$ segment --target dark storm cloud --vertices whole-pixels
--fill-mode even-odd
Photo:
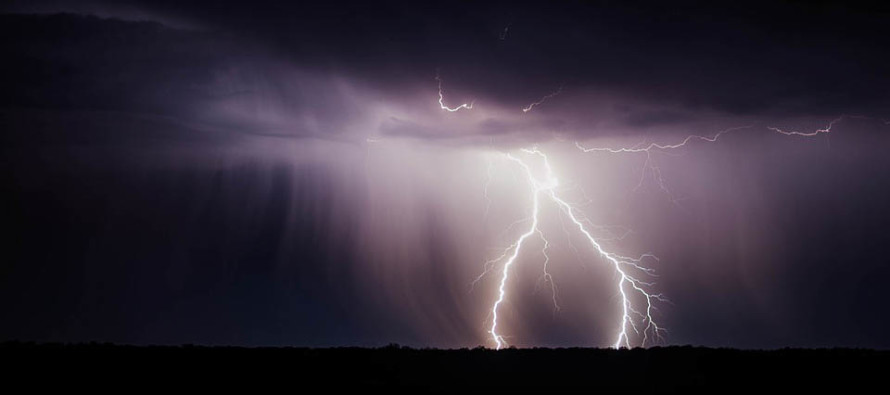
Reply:
[[[409,2],[344,3],[220,2],[213,5],[163,2],[119,2],[121,19],[141,9],[148,19],[159,15],[193,22],[197,29],[181,29],[165,25],[162,17],[142,23],[74,16],[4,16],[4,47],[14,56],[2,67],[6,89],[0,98],[7,105],[126,110],[188,115],[228,96],[259,97],[254,103],[273,97],[292,111],[310,112],[319,130],[306,131],[304,119],[257,125],[252,129],[274,129],[273,134],[338,134],[343,130],[343,97],[318,95],[331,89],[327,86],[286,86],[293,77],[271,65],[284,62],[306,72],[339,76],[363,85],[364,90],[396,97],[412,90],[433,88],[432,76],[440,69],[450,102],[475,100],[483,107],[521,108],[564,85],[569,92],[586,92],[630,99],[653,108],[626,117],[629,126],[654,126],[677,123],[683,112],[706,112],[729,117],[764,116],[774,117],[827,116],[849,112],[881,116],[888,104],[890,61],[883,52],[890,42],[886,8],[826,3],[749,3],[726,6],[711,6],[684,2],[644,7],[606,2],[549,4],[450,2],[423,5]],[[51,2],[8,6],[9,11],[73,10]],[[512,26],[507,40],[497,39],[506,23]],[[586,108],[559,117],[583,118]],[[232,71],[227,82],[218,80],[225,69]],[[575,125],[573,133],[592,133]],[[115,17],[112,7],[102,15]],[[550,105],[534,110],[546,114]]]
[[[560,85],[611,91],[631,91],[658,101],[680,102],[690,108],[711,108],[731,113],[780,113],[784,115],[881,109],[887,104],[888,60],[882,51],[890,42],[886,7],[851,3],[749,2],[723,6],[677,1],[654,6],[607,2],[538,4],[519,2],[486,3],[470,2],[443,2],[432,4],[388,2],[351,5],[334,2],[303,4],[276,2],[193,7],[173,2],[145,8],[204,21],[222,31],[231,31],[277,48],[281,54],[299,63],[339,68],[386,86],[411,78],[424,80],[436,66],[454,82],[449,84],[512,105],[524,105]],[[511,27],[509,39],[499,40],[497,36],[508,23]]]
[[[0,80],[6,88],[0,95],[0,103],[3,107],[92,112],[103,111],[169,118],[177,122],[200,122],[202,128],[268,135],[293,136],[322,136],[333,140],[361,110],[345,98],[328,76],[312,76],[303,71],[282,64],[263,46],[236,38],[224,32],[171,27],[155,21],[128,21],[73,14],[0,14],[3,47],[7,60],[0,67]]]
[[[692,120],[696,117],[690,113],[684,113],[673,111],[664,111],[645,111],[635,112],[628,114],[625,120],[625,123],[630,126],[641,127],[675,123]]]
[[[78,15],[2,15],[3,47],[9,61],[3,63],[2,76],[4,85],[9,87],[0,98],[5,106],[77,109],[118,110],[151,113],[183,113],[194,110],[197,101],[205,96],[200,87],[210,82],[209,67],[220,63],[231,49],[220,48],[223,44],[208,34],[172,29],[153,22],[132,22]]]

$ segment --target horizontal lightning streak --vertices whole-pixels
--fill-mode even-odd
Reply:
[[[660,168],[653,163],[652,152],[657,151],[666,151],[683,148],[693,141],[712,143],[717,141],[724,135],[739,130],[752,128],[753,124],[722,130],[711,136],[689,135],[678,143],[668,144],[651,143],[647,144],[640,144],[630,147],[619,148],[597,147],[589,148],[582,146],[579,142],[575,142],[576,147],[585,153],[594,152],[602,152],[615,154],[622,153],[644,153],[646,157],[640,179],[634,190],[638,190],[642,185],[648,173],[655,184],[664,193],[668,196],[673,203],[679,206],[679,199],[675,197],[668,187],[662,175]],[[842,115],[830,121],[826,127],[810,132],[802,132],[790,130],[785,130],[775,127],[767,127],[768,130],[785,135],[792,136],[812,137],[830,133],[834,125],[846,116]]]
[[[536,106],[543,104],[545,101],[558,95],[562,92],[563,88],[561,85],[557,90],[547,95],[543,96],[540,100],[533,102],[521,110],[526,113],[532,110]]]
[[[628,148],[606,148],[602,147],[586,148],[576,141],[575,146],[584,152],[597,152],[620,153],[648,153],[655,149],[662,150],[678,149],[685,146],[692,141],[716,142],[719,138],[725,134],[739,130],[750,128],[754,125],[748,125],[746,126],[736,127],[720,131],[712,136],[689,135],[680,142],[675,144],[665,144],[651,143],[642,147],[639,145]]]
[[[442,81],[440,77],[437,72],[435,79],[436,79],[438,83],[438,102],[441,109],[450,112],[456,112],[462,109],[466,109],[469,110],[473,108],[474,101],[471,101],[469,104],[465,103],[460,105],[456,107],[449,107],[444,103],[444,99],[442,87]]]
[[[812,132],[808,132],[788,131],[775,127],[767,127],[769,130],[786,135],[792,136],[796,136],[811,137],[816,136],[820,134],[825,134],[830,133],[832,128],[834,124],[842,120],[844,117],[843,115],[833,120],[825,127],[821,129],[817,129]]]
[[[642,146],[638,145],[630,148],[610,148],[600,147],[586,148],[579,143],[575,142],[576,147],[584,152],[632,153],[649,153],[654,150],[669,150],[682,148],[692,141],[715,142],[723,135],[739,130],[752,128],[753,125],[737,127],[722,130],[711,136],[690,135],[684,138],[681,142],[673,144],[664,144],[652,143]],[[817,135],[830,133],[833,126],[845,117],[843,115],[830,121],[826,127],[810,132],[788,131],[775,127],[767,127],[767,129],[781,134],[792,136],[797,136],[812,137]]]

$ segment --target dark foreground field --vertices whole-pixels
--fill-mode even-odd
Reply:
[[[852,349],[750,351],[683,347],[624,350],[583,349],[435,350],[411,349],[394,346],[375,349],[357,348],[312,349],[302,348],[252,348],[187,346],[177,347],[144,347],[97,344],[62,345],[56,344],[0,343],[0,363],[4,387],[26,383],[31,390],[50,388],[71,389],[109,389],[121,391],[154,389],[176,390],[281,390],[289,392],[321,392],[341,388],[399,388],[417,392],[476,393],[498,388],[522,390],[544,390],[565,387],[579,387],[609,393],[716,392],[774,392],[777,388],[797,392],[803,390],[838,390],[847,393],[859,389],[874,392],[886,383],[890,361],[890,352]]]

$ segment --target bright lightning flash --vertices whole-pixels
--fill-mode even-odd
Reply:
[[[449,107],[444,103],[444,99],[442,87],[442,81],[438,73],[435,78],[438,83],[438,102],[441,109],[450,112],[456,112],[462,109],[472,110],[474,102],[466,103],[460,105],[456,107]]]
[[[617,278],[616,289],[621,298],[621,315],[614,344],[614,348],[631,347],[631,331],[636,334],[640,346],[645,347],[651,339],[660,340],[663,329],[653,319],[654,301],[667,302],[663,295],[649,290],[655,284],[638,279],[639,275],[654,276],[654,270],[643,265],[645,260],[659,260],[654,255],[644,254],[637,258],[619,255],[605,250],[601,243],[604,239],[598,239],[591,233],[590,228],[602,231],[604,227],[593,225],[579,212],[578,208],[559,196],[557,190],[559,184],[546,155],[537,148],[521,149],[522,156],[506,154],[506,158],[520,166],[526,176],[532,197],[532,217],[516,221],[507,228],[530,222],[524,233],[499,256],[485,262],[483,272],[472,282],[473,286],[492,270],[498,262],[504,261],[501,273],[496,300],[491,308],[492,323],[489,332],[498,350],[506,345],[505,337],[499,332],[499,309],[506,299],[506,290],[511,268],[517,260],[527,240],[537,234],[543,241],[542,254],[544,258],[542,281],[550,284],[555,311],[559,310],[556,285],[548,269],[550,259],[547,250],[550,244],[539,227],[542,198],[552,201],[585,238],[592,249],[613,268]],[[585,153],[598,152],[614,154],[629,153],[641,153],[647,155],[638,187],[642,186],[647,171],[656,185],[677,205],[678,200],[671,193],[662,177],[660,169],[654,162],[652,153],[682,149],[694,141],[713,143],[728,133],[754,127],[750,125],[720,131],[711,136],[690,135],[675,144],[642,143],[632,147],[616,148],[597,147],[588,148],[575,141],[576,147]],[[802,132],[771,127],[766,129],[783,135],[809,137],[830,133],[833,126],[844,118],[843,114],[829,123],[826,127],[810,132]],[[473,108],[473,102],[451,107],[445,106],[441,79],[437,72],[438,100],[441,109],[450,112]],[[530,164],[524,158],[537,157],[542,163],[545,171],[543,178],[537,177]],[[522,109],[525,114],[547,100],[561,93],[561,88]],[[490,162],[483,192],[487,203],[485,214],[486,218],[491,201],[488,197],[488,185],[491,180],[491,164]]]
[[[660,168],[655,163],[651,153],[658,151],[662,152],[684,148],[694,141],[709,143],[717,142],[723,136],[729,133],[745,129],[750,129],[754,125],[749,125],[722,130],[710,136],[689,135],[678,143],[668,144],[649,143],[627,148],[612,148],[598,147],[588,148],[583,146],[579,143],[575,142],[576,147],[585,153],[598,152],[617,154],[624,153],[641,153],[646,155],[642,173],[637,188],[641,186],[648,171],[656,185],[670,198],[673,203],[677,204],[678,200],[668,188],[661,174]],[[828,135],[834,125],[846,116],[843,115],[834,119],[825,127],[811,132],[802,132],[782,129],[770,126],[765,129],[788,136],[815,137],[823,134]]]
[[[546,173],[543,178],[536,177],[530,165],[520,157],[507,154],[507,158],[519,165],[527,177],[532,197],[532,209],[531,224],[523,234],[499,257],[485,263],[492,264],[505,258],[498,289],[498,297],[491,309],[492,321],[490,332],[498,350],[506,345],[505,339],[498,331],[498,312],[506,297],[506,287],[511,267],[516,261],[526,240],[536,234],[540,236],[544,242],[542,253],[545,257],[544,270],[544,280],[550,282],[552,288],[554,305],[558,309],[555,284],[547,269],[549,258],[546,252],[549,244],[539,227],[540,208],[542,197],[551,200],[567,216],[589,243],[593,250],[612,266],[618,276],[616,287],[621,299],[622,315],[614,347],[631,347],[629,332],[631,329],[643,339],[641,345],[645,346],[650,337],[659,337],[663,329],[653,320],[653,301],[664,301],[663,295],[652,293],[646,289],[654,285],[634,277],[633,273],[637,272],[647,275],[654,275],[653,270],[643,266],[643,260],[656,258],[648,253],[638,258],[626,257],[606,251],[588,229],[573,206],[557,194],[558,181],[546,155],[537,148],[522,149],[523,156],[537,157],[543,164]],[[642,305],[635,308],[635,301],[643,301]]]
[[[536,177],[528,161],[508,153],[506,157],[520,166],[529,181],[532,197],[532,213],[530,226],[502,255],[486,262],[484,271],[474,282],[478,282],[496,263],[505,260],[502,270],[498,290],[498,297],[491,309],[492,324],[489,332],[498,350],[507,345],[504,337],[498,330],[498,312],[506,297],[506,287],[511,267],[518,258],[526,240],[536,234],[545,242],[541,253],[545,258],[543,280],[551,283],[554,307],[558,310],[556,287],[548,270],[549,257],[546,252],[549,244],[539,226],[540,208],[542,197],[553,202],[585,238],[593,250],[613,267],[618,279],[616,287],[621,299],[622,313],[613,347],[631,347],[631,330],[640,340],[640,346],[645,346],[652,338],[659,339],[665,330],[657,324],[653,318],[654,301],[668,302],[661,294],[648,291],[654,284],[634,277],[639,274],[654,276],[654,270],[643,265],[645,259],[658,260],[654,255],[647,254],[634,258],[619,255],[605,250],[600,241],[591,233],[590,228],[600,228],[591,224],[579,213],[577,208],[559,196],[557,192],[558,182],[546,155],[537,148],[522,149],[523,157],[537,157],[543,164],[545,171],[543,179]],[[721,131],[711,136],[691,135],[674,144],[643,143],[629,148],[605,148],[601,147],[587,148],[576,142],[575,146],[584,152],[599,152],[615,154],[628,153],[644,153],[646,157],[641,185],[647,170],[651,172],[653,181],[676,203],[662,178],[659,168],[654,164],[651,154],[656,151],[669,151],[683,148],[695,141],[713,143],[728,133],[753,127],[749,125]],[[813,137],[831,133],[833,126],[845,117],[841,115],[823,128],[810,132],[802,132],[771,127],[766,127],[770,131],[789,136]],[[558,91],[530,105],[522,111],[527,111],[548,98],[557,95]],[[520,220],[513,224],[523,223],[529,220]]]
[[[543,104],[547,100],[552,98],[558,95],[562,92],[563,88],[561,85],[559,89],[549,94],[544,96],[537,101],[531,103],[527,106],[522,109],[523,113],[527,113],[532,110],[536,106]]]

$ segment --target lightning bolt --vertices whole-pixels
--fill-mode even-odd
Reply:
[[[551,297],[554,308],[554,313],[558,312],[561,309],[558,302],[557,293],[557,287],[548,269],[550,258],[547,253],[550,243],[545,237],[543,233],[538,230],[538,234],[543,241],[544,245],[541,252],[544,257],[543,268],[542,274],[536,287],[537,288],[541,282],[550,285],[551,291]]]
[[[555,180],[550,179],[545,183],[541,183],[533,176],[530,168],[522,161],[511,154],[507,154],[507,158],[519,164],[525,169],[528,180],[532,188],[532,200],[533,202],[532,221],[531,225],[507,251],[512,249],[512,253],[506,261],[503,266],[502,274],[498,289],[498,297],[492,308],[492,325],[490,331],[497,349],[501,349],[505,343],[503,336],[498,334],[497,330],[498,324],[498,312],[500,305],[504,302],[506,295],[506,283],[509,277],[509,270],[518,257],[524,242],[534,234],[541,232],[538,228],[539,220],[539,205],[541,192],[548,189],[554,188],[556,184]],[[505,250],[504,257],[508,254]]]
[[[537,148],[521,149],[523,156],[537,157],[543,164],[545,170],[543,178],[536,177],[530,164],[520,156],[506,154],[506,158],[519,165],[527,179],[532,199],[531,225],[498,257],[486,262],[484,271],[474,282],[478,281],[499,262],[504,261],[499,282],[497,298],[491,308],[492,323],[489,332],[498,350],[507,344],[504,336],[499,330],[499,310],[506,300],[506,286],[510,276],[511,267],[516,263],[527,240],[537,234],[543,242],[544,269],[540,280],[550,284],[555,311],[559,310],[556,285],[548,269],[550,258],[546,251],[550,245],[539,225],[542,200],[549,200],[559,208],[559,212],[567,217],[595,253],[612,267],[617,277],[615,287],[620,298],[621,313],[613,348],[632,347],[635,339],[644,347],[654,341],[661,340],[666,329],[660,326],[653,317],[656,302],[669,302],[662,294],[649,291],[655,283],[643,280],[640,276],[655,276],[654,270],[644,265],[647,260],[658,261],[657,257],[651,254],[644,254],[636,258],[620,255],[606,250],[602,243],[605,239],[598,239],[590,230],[605,231],[604,227],[593,225],[579,212],[578,208],[560,196],[557,189],[559,184],[546,154]],[[630,153],[645,154],[644,173],[640,181],[642,185],[646,172],[650,173],[653,180],[667,195],[672,196],[651,154],[657,151],[667,151],[681,149],[695,142],[714,143],[726,134],[754,127],[749,125],[722,130],[710,136],[690,135],[673,144],[650,143],[644,142],[631,147],[618,148],[598,147],[588,148],[575,141],[576,147],[584,152],[599,152],[615,154]],[[843,119],[843,115],[832,120],[824,127],[811,132],[803,132],[768,126],[768,130],[788,136],[812,137],[831,133],[835,124]],[[515,222],[511,226],[529,220],[525,219]]]
[[[599,147],[586,148],[578,142],[575,142],[576,147],[586,153],[595,152],[612,153],[610,154],[632,153],[645,154],[646,157],[639,182],[634,190],[638,190],[642,185],[648,173],[656,186],[675,204],[679,206],[679,199],[672,193],[662,175],[660,170],[651,154],[658,151],[662,152],[680,149],[689,146],[692,142],[715,143],[723,136],[736,131],[753,128],[753,124],[722,130],[710,136],[692,135],[687,136],[678,143],[668,144],[651,143],[647,144],[643,143],[632,147],[617,148]],[[830,121],[825,127],[811,132],[801,132],[793,130],[787,130],[770,126],[765,128],[771,131],[788,136],[815,137],[819,135],[831,133],[832,127],[846,117],[842,115]]]
[[[437,71],[435,79],[437,80],[438,84],[438,102],[441,109],[450,112],[456,112],[462,109],[472,110],[474,102],[472,100],[469,104],[465,103],[460,105],[456,107],[449,107],[444,103],[444,99],[442,85],[442,81]]]
[[[685,146],[692,141],[716,142],[722,136],[731,132],[743,129],[751,128],[753,125],[744,126],[727,129],[718,132],[712,136],[689,135],[680,142],[673,144],[664,144],[652,143],[642,146],[638,145],[630,148],[609,148],[601,147],[587,148],[575,141],[575,146],[584,152],[596,152],[621,153],[650,153],[654,150],[664,150],[677,149]]]
[[[837,118],[836,118],[830,122],[827,126],[821,129],[817,129],[812,132],[802,132],[790,130],[785,130],[775,127],[766,127],[770,130],[782,134],[790,136],[795,136],[812,137],[817,136],[821,134],[826,134],[831,133],[831,130],[834,125],[846,116],[843,115]]]
[[[522,155],[505,154],[505,158],[517,164],[524,174],[530,189],[532,204],[530,217],[514,221],[505,232],[520,224],[529,223],[525,231],[496,257],[485,262],[482,273],[473,280],[471,289],[497,266],[498,262],[503,262],[495,300],[490,311],[491,325],[488,331],[498,350],[508,344],[500,331],[499,312],[507,297],[507,285],[512,267],[516,263],[529,239],[536,235],[542,240],[543,271],[536,284],[536,291],[541,283],[549,284],[555,313],[560,310],[556,283],[549,270],[550,258],[548,251],[551,244],[540,227],[541,200],[550,200],[560,211],[559,221],[568,237],[568,230],[563,222],[563,216],[567,217],[597,255],[613,269],[617,279],[615,287],[620,299],[621,313],[613,348],[632,347],[637,339],[639,346],[644,347],[651,342],[662,340],[662,334],[667,331],[654,320],[655,302],[669,302],[662,294],[650,291],[654,286],[654,282],[644,281],[639,276],[655,277],[654,270],[644,265],[647,260],[658,261],[658,257],[647,253],[635,258],[617,254],[606,250],[601,243],[607,240],[622,240],[631,230],[625,231],[623,235],[606,238],[596,238],[590,229],[607,234],[613,233],[606,227],[594,225],[579,211],[578,207],[559,196],[557,189],[559,183],[546,155],[536,147],[520,150]],[[678,200],[669,189],[652,154],[682,149],[695,142],[714,143],[727,134],[750,128],[754,125],[748,125],[721,130],[712,135],[688,135],[677,143],[667,144],[644,141],[631,147],[612,148],[606,147],[586,147],[576,141],[575,146],[584,153],[635,154],[645,154],[645,160],[639,181],[634,191],[642,186],[648,174],[655,184],[677,205]],[[826,126],[811,132],[803,132],[770,126],[766,128],[773,132],[789,136],[811,137],[831,133],[833,126],[846,116],[841,115]],[[445,105],[441,79],[437,71],[438,101],[441,109],[450,112],[456,112],[462,109],[472,110],[473,102],[451,107]],[[492,165],[489,161],[483,188],[483,195],[486,201],[485,218],[492,202],[488,195]],[[541,161],[545,170],[543,178],[537,177],[524,156],[532,156]],[[559,89],[526,106],[522,111],[526,113],[562,92],[562,85]],[[579,258],[578,250],[569,237],[569,244]],[[503,40],[509,26],[504,31]]]
[[[540,105],[545,102],[545,101],[558,95],[562,92],[564,86],[560,86],[557,90],[549,94],[544,96],[537,101],[533,102],[521,110],[526,113],[532,110],[536,106]]]
[[[557,194],[558,181],[546,155],[537,148],[520,150],[524,154],[538,157],[543,163],[546,175],[541,179],[535,176],[530,165],[520,158],[511,154],[506,155],[507,159],[517,163],[524,172],[531,188],[532,202],[531,224],[523,234],[499,257],[486,263],[491,263],[506,259],[502,269],[498,290],[498,297],[491,308],[492,324],[489,331],[497,349],[501,349],[506,343],[503,335],[498,332],[499,309],[506,299],[506,286],[512,266],[518,258],[525,241],[537,233],[545,243],[542,252],[545,258],[543,279],[551,284],[552,297],[555,309],[559,309],[556,294],[556,286],[548,270],[549,258],[546,251],[550,244],[539,227],[540,206],[542,198],[549,198],[570,220],[578,229],[598,255],[611,264],[619,278],[616,287],[621,299],[622,315],[614,347],[631,347],[629,331],[633,331],[642,338],[641,345],[645,347],[651,336],[659,338],[664,330],[653,319],[653,301],[667,301],[661,294],[652,293],[648,290],[653,284],[639,279],[632,273],[637,272],[652,276],[655,271],[642,265],[645,259],[658,259],[649,253],[636,258],[627,257],[606,251],[588,229],[573,206]],[[639,308],[635,308],[635,298],[644,302]]]

